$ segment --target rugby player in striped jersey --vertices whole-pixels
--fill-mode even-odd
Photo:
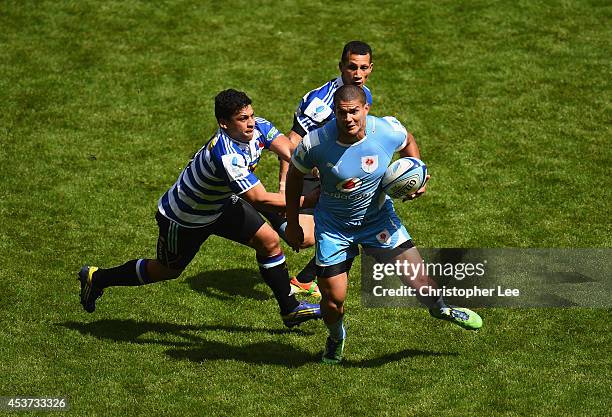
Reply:
[[[156,259],[134,259],[114,268],[105,269],[84,265],[78,275],[81,286],[81,303],[86,312],[93,312],[104,289],[111,286],[138,286],[178,278],[210,235],[216,235],[254,248],[262,277],[272,290],[279,305],[283,323],[290,328],[307,320],[320,318],[319,304],[299,303],[291,292],[285,258],[280,246],[278,234],[263,219],[257,211],[282,212],[285,208],[284,194],[267,192],[254,172],[263,150],[270,150],[288,162],[295,146],[268,121],[254,116],[250,98],[243,92],[231,89],[220,92],[215,98],[215,114],[219,128],[212,137],[194,156],[181,173],[175,183],[158,201],[156,217],[159,231]],[[302,207],[314,207],[318,198],[318,191],[301,198]]]

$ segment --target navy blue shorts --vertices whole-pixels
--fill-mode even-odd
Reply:
[[[223,209],[221,216],[211,224],[201,227],[193,228],[185,227],[165,217],[158,210],[156,217],[159,229],[159,235],[157,245],[157,260],[167,267],[176,270],[184,270],[195,256],[202,245],[210,235],[216,235],[246,245],[250,241],[265,222],[261,216],[249,203],[238,197],[234,197],[227,202]]]

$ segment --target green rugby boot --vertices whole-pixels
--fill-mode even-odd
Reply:
[[[328,336],[326,344],[325,350],[322,357],[322,363],[329,364],[338,364],[342,361],[343,355],[344,345],[345,339],[336,340]]]
[[[435,318],[452,322],[467,330],[479,330],[482,326],[482,318],[475,312],[466,308],[451,306],[439,309],[435,308],[429,310],[430,315]]]

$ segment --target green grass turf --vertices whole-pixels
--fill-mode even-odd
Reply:
[[[395,115],[415,134],[433,178],[426,196],[398,209],[420,247],[611,247],[610,47],[612,6],[604,1],[522,1],[360,2],[273,2],[7,1],[0,2],[0,339],[0,395],[68,396],[72,415],[390,415],[439,416],[610,415],[610,311],[586,309],[482,309],[486,327],[476,335],[430,319],[424,311],[409,309],[364,309],[359,302],[358,264],[353,271],[347,310],[349,329],[345,366],[332,368],[317,363],[326,335],[321,323],[309,323],[296,331],[284,331],[269,290],[260,282],[252,251],[213,237],[179,280],[144,288],[111,288],[93,315],[86,315],[78,305],[76,271],[86,262],[109,267],[139,256],[153,256],[157,230],[153,217],[156,201],[215,128],[212,99],[219,90],[231,87],[248,91],[257,112],[287,131],[300,96],[336,75],[340,47],[350,39],[364,39],[374,47],[375,68],[369,84],[375,99],[373,115]],[[263,159],[258,174],[271,189],[276,173],[276,158]],[[287,253],[294,273],[312,252]]]

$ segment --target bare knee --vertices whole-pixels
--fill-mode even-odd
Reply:
[[[337,314],[343,314],[344,309],[343,307],[344,303],[345,302],[340,300],[331,298],[333,299],[322,299],[321,302],[321,307],[325,308],[327,311],[334,312]]]
[[[260,228],[252,239],[249,243],[256,251],[258,255],[265,256],[270,256],[278,254],[281,250],[280,245],[280,240],[278,234],[268,225],[266,224]]]
[[[328,287],[324,284],[319,286],[322,296],[320,303],[321,307],[329,311],[338,313],[342,315],[345,298],[341,295],[343,294],[333,290],[332,288]]]

